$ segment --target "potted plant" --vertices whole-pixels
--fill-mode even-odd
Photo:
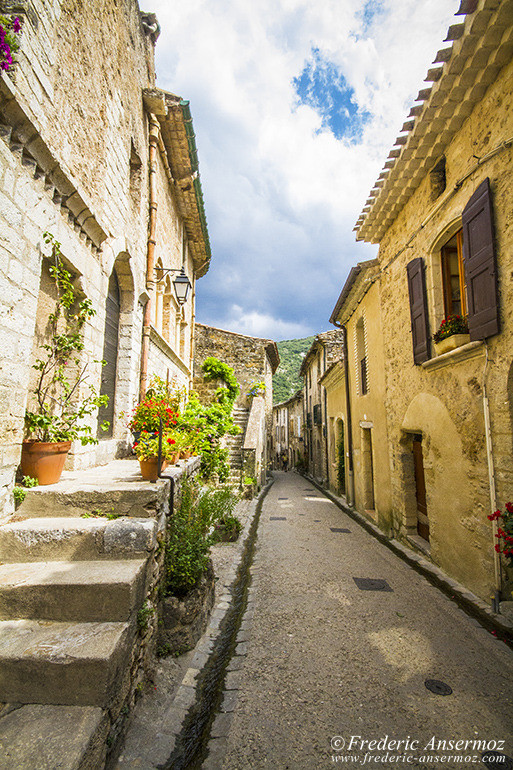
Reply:
[[[134,450],[140,464],[141,474],[144,480],[157,481],[159,471],[158,466],[159,440],[159,436],[154,434],[142,431],[139,441],[134,442]],[[179,452],[177,445],[177,440],[172,433],[163,434],[162,441],[162,462],[160,470],[164,470],[167,465],[177,463]]]
[[[438,330],[433,336],[436,354],[440,355],[470,342],[470,337],[467,322],[465,318],[459,315],[455,315],[443,319]]]
[[[56,299],[55,310],[48,317],[49,334],[44,343],[40,345],[40,357],[36,358],[33,368],[39,373],[33,392],[34,400],[25,415],[26,439],[22,445],[21,470],[23,475],[37,478],[40,486],[55,483],[59,480],[72,441],[78,439],[83,445],[97,443],[87,418],[108,402],[108,397],[99,395],[95,387],[88,382],[88,363],[84,364],[80,357],[84,345],[82,332],[84,325],[95,313],[90,300],[86,298],[80,299],[78,291],[72,282],[72,275],[62,265],[60,245],[49,232],[43,235],[44,242],[51,245],[52,263],[48,269],[56,287]]]

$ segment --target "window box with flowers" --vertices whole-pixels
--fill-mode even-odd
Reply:
[[[455,315],[443,319],[438,330],[433,336],[437,356],[444,354],[470,342],[470,337],[466,319],[459,315]]]

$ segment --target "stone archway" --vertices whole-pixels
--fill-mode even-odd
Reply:
[[[105,317],[104,350],[104,359],[109,361],[108,377],[102,377],[102,388],[108,389],[109,400],[108,415],[101,410],[99,416],[99,424],[105,418],[112,424],[108,432],[98,431],[98,438],[122,438],[126,430],[124,425],[120,423],[119,414],[129,410],[137,390],[137,385],[140,349],[140,336],[137,332],[135,320],[135,303],[134,280],[130,262],[130,255],[126,252],[121,252],[116,256],[109,278]],[[116,347],[115,362],[111,347],[115,340]],[[105,355],[108,351],[109,359]]]

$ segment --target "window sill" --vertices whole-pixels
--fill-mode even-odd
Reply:
[[[466,344],[460,347],[429,360],[421,364],[422,368],[428,370],[434,370],[463,361],[484,355],[484,343],[481,339]]]

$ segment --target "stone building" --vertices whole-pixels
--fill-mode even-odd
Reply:
[[[192,376],[191,365],[195,281],[208,270],[210,251],[197,164],[197,155],[188,102],[155,88],[154,47],[160,30],[154,14],[140,13],[136,0],[84,4],[78,13],[75,4],[66,0],[1,3],[5,13],[12,8],[21,19],[20,49],[13,71],[0,73],[0,279],[2,291],[0,325],[0,509],[10,511],[12,486],[24,431],[24,415],[34,382],[32,364],[45,337],[46,322],[54,301],[42,233],[49,232],[60,243],[63,258],[83,296],[90,299],[96,314],[84,329],[83,364],[89,363],[89,382],[109,398],[109,406],[101,416],[111,424],[97,446],[83,447],[76,441],[68,458],[68,468],[81,468],[104,462],[125,451],[127,430],[121,414],[130,410],[154,373],[188,387]],[[173,295],[172,281],[182,268],[193,286],[188,301],[181,306]],[[102,371],[101,358],[108,362]]]
[[[281,457],[283,452],[287,454],[289,470],[299,466],[303,467],[304,457],[304,421],[303,390],[298,390],[288,401],[273,405],[272,452],[273,464],[277,469],[282,467]]]
[[[320,482],[327,483],[328,475],[327,397],[325,388],[321,383],[321,378],[332,364],[342,359],[344,347],[343,332],[332,330],[317,335],[314,340],[301,365],[300,374],[304,380],[304,445],[304,458],[309,473]]]
[[[329,321],[346,330],[347,357],[341,362],[334,362],[320,380],[326,391],[329,464],[329,485],[332,490],[341,494],[361,513],[374,520],[386,530],[390,530],[390,483],[386,415],[383,396],[384,390],[384,367],[381,320],[381,304],[378,260],[370,260],[359,264],[351,270]]]
[[[356,225],[357,239],[379,244],[378,266],[371,291],[379,298],[385,378],[376,384],[385,405],[391,488],[391,530],[414,548],[420,550],[453,577],[484,599],[512,598],[505,595],[506,578],[494,549],[494,528],[486,516],[512,499],[513,343],[512,225],[513,143],[513,19],[511,2],[494,0],[463,1],[459,12],[463,18],[449,29],[447,40],[450,45],[440,50],[395,145]],[[445,318],[458,315],[468,320],[468,335],[453,340],[454,349],[445,353],[435,347],[432,337]],[[338,319],[349,318],[348,298],[342,305]]]
[[[272,395],[273,391],[272,377],[279,364],[279,356],[276,343],[272,340],[248,336],[196,323],[194,334],[194,388],[202,398],[206,398],[215,388],[218,383],[205,383],[203,379],[202,365],[207,357],[212,356],[232,367],[240,387],[240,391],[233,408],[242,431],[242,441],[240,449],[245,473],[260,483],[264,481],[271,453]],[[254,398],[248,394],[254,383],[264,383],[265,389],[263,395]]]

